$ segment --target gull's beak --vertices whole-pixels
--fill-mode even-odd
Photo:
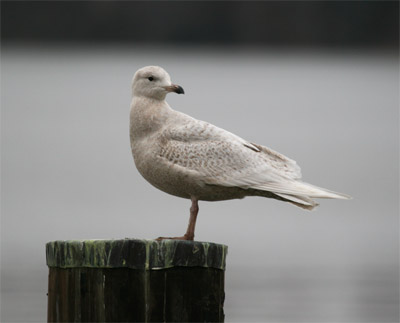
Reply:
[[[172,84],[169,86],[165,86],[166,91],[170,92],[174,92],[178,94],[184,94],[184,91],[182,87],[178,85]]]

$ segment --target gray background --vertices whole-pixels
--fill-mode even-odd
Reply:
[[[321,206],[311,213],[278,201],[256,198],[223,202],[201,202],[195,239],[227,244],[229,248],[226,276],[226,322],[395,322],[399,320],[399,223],[398,219],[399,173],[399,71],[398,51],[386,46],[332,48],[292,46],[287,47],[239,45],[211,46],[201,43],[192,46],[124,43],[37,43],[14,40],[2,44],[1,71],[1,185],[1,322],[37,322],[46,320],[47,272],[44,249],[46,241],[62,239],[154,238],[163,235],[179,235],[186,231],[190,202],[166,194],[150,186],[136,170],[131,156],[128,131],[131,77],[138,68],[151,64],[160,65],[170,73],[173,81],[185,89],[185,96],[170,94],[167,99],[173,108],[231,131],[251,141],[268,146],[296,160],[302,168],[304,181],[352,195],[352,201],[321,200]]]

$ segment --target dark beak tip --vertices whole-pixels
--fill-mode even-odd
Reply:
[[[185,94],[185,93],[182,87],[181,86],[177,86],[177,88],[175,92],[178,94]]]

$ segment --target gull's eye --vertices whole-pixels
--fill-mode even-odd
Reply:
[[[149,77],[148,78],[149,81],[153,81],[155,79],[151,76]]]

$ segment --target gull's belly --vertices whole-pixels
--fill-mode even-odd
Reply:
[[[194,186],[200,186],[190,179],[188,175],[178,170],[175,165],[168,165],[164,160],[156,151],[147,149],[132,149],[133,155],[136,166],[141,175],[151,184],[157,188],[167,193],[184,198],[190,198],[194,191],[199,190]]]

